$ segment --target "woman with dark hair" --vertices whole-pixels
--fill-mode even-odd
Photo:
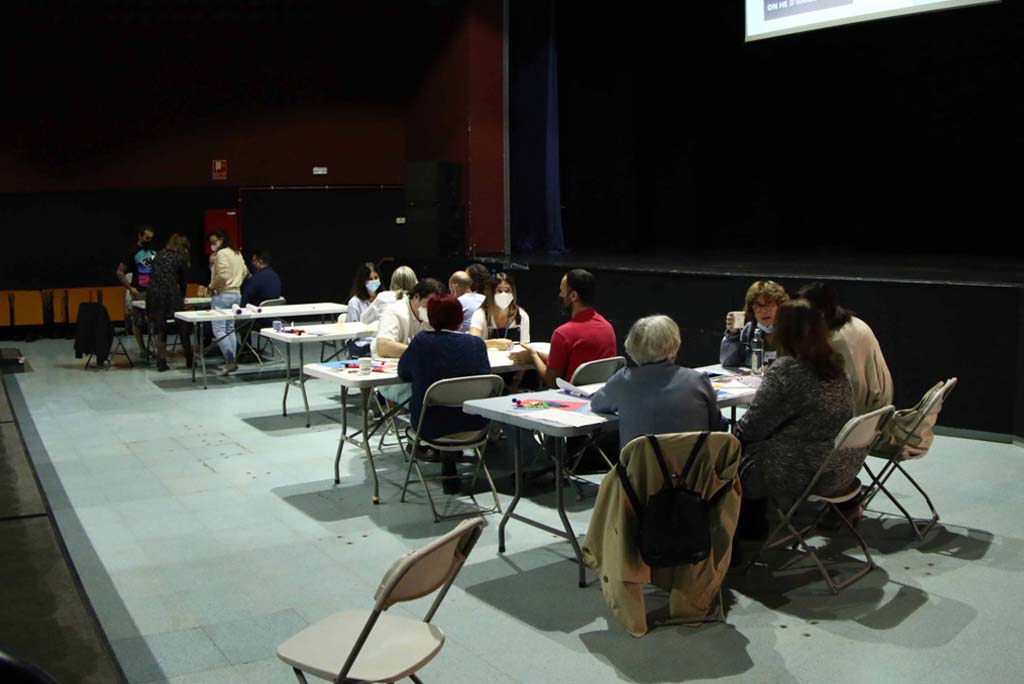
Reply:
[[[799,290],[799,296],[807,300],[822,313],[830,332],[830,341],[833,347],[843,358],[845,370],[853,388],[855,411],[857,415],[867,413],[892,403],[893,389],[892,378],[877,340],[871,328],[851,311],[838,305],[836,292],[830,285],[817,281],[804,286]]]
[[[345,320],[350,323],[359,323],[362,316],[377,297],[377,293],[381,284],[380,277],[375,264],[367,262],[360,265],[355,272]],[[351,357],[356,358],[370,355],[371,338],[362,338],[349,341],[347,347]]]
[[[746,512],[741,516],[748,527],[757,519],[764,525],[764,505],[747,506],[746,500],[757,500],[769,496],[799,495],[832,450],[834,441],[840,430],[854,416],[852,388],[843,369],[842,360],[829,343],[827,326],[820,312],[805,300],[797,299],[783,304],[778,311],[775,328],[781,355],[766,375],[749,408],[737,425],[736,435],[744,445],[740,471]],[[846,493],[857,475],[863,459],[852,453],[835,458],[818,483],[818,493],[825,495]]]
[[[168,370],[166,341],[167,335],[167,321],[174,317],[175,312],[184,310],[184,297],[187,281],[187,273],[190,263],[190,246],[188,238],[179,233],[174,233],[164,247],[153,259],[150,276],[149,286],[145,294],[147,311],[152,331],[157,335],[156,345],[158,358],[157,367],[160,372]],[[182,344],[188,369],[192,367],[193,357],[190,330],[191,326],[182,321],[175,319],[178,334]]]
[[[208,288],[211,295],[211,309],[230,309],[241,302],[241,285],[249,275],[243,258],[233,244],[231,237],[222,231],[213,231],[208,238],[213,253],[211,262],[212,266],[211,281]],[[233,320],[216,320],[211,322],[214,337],[225,359],[225,365],[217,374],[223,376],[237,370],[236,354],[237,350],[237,341],[234,334],[235,326]]]
[[[516,286],[511,276],[503,272],[499,272],[491,279],[486,288],[486,297],[483,305],[474,312],[470,326],[469,334],[483,338],[488,348],[506,351],[516,343],[525,344],[530,343],[530,320],[526,310],[518,306]]]
[[[426,306],[428,320],[432,329],[419,332],[411,341],[399,361],[397,372],[401,379],[412,384],[412,394],[409,406],[412,426],[418,425],[426,391],[434,382],[450,378],[489,374],[491,370],[486,346],[481,338],[458,333],[463,320],[462,307],[457,298],[449,294],[429,298]],[[456,433],[481,429],[487,420],[465,413],[459,408],[436,407],[431,409],[421,434],[424,439],[433,439]],[[445,479],[445,493],[454,493],[459,490],[458,481]],[[445,462],[443,474],[454,475],[454,462]]]

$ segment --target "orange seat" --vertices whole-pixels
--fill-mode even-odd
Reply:
[[[68,314],[67,318],[69,323],[76,323],[78,318],[78,313],[79,305],[83,303],[96,301],[96,288],[85,287],[83,288],[71,288],[67,289],[66,294],[67,310]]]
[[[98,301],[104,305],[111,321],[124,321],[126,313],[126,302],[125,289],[123,286],[97,287]]]
[[[42,291],[34,291],[15,291],[11,293],[13,301],[13,324],[17,326],[44,325]]]
[[[10,299],[11,293],[6,291],[0,291],[0,326],[10,326],[11,322],[10,307],[11,309]]]
[[[199,297],[199,288],[204,286],[197,283],[188,283],[186,287],[186,292],[185,297]]]

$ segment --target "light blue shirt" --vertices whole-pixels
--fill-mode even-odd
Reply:
[[[458,298],[463,310],[463,322],[460,328],[460,332],[467,333],[469,332],[473,315],[483,304],[486,298],[483,294],[472,292],[468,292]]]
[[[719,431],[724,429],[724,422],[717,404],[716,394],[707,375],[666,361],[620,370],[591,399],[591,409],[600,413],[618,413],[619,419],[620,449],[633,439],[646,434],[665,434],[683,432]]]

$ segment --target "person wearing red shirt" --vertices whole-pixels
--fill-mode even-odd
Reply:
[[[595,289],[595,279],[591,273],[582,269],[575,269],[568,272],[561,280],[560,293],[563,309],[571,316],[571,320],[556,329],[552,336],[549,354],[545,354],[529,348],[511,355],[515,363],[532,363],[540,376],[548,387],[554,388],[558,377],[569,380],[580,365],[591,361],[617,356],[617,347],[615,333],[611,324],[594,309]]]

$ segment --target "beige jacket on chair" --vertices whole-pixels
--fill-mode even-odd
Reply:
[[[728,433],[711,433],[689,474],[687,486],[709,500],[723,487],[727,488],[711,512],[711,553],[705,561],[695,564],[664,568],[652,568],[643,563],[635,540],[638,523],[617,474],[611,473],[602,481],[583,549],[585,562],[597,572],[606,603],[623,626],[634,636],[643,636],[648,630],[642,585],[653,584],[670,593],[670,622],[692,622],[706,618],[715,600],[729,566],[732,541],[738,519],[741,492],[738,470],[741,448],[738,440]],[[620,457],[639,500],[644,501],[663,487],[663,477],[647,437],[639,437],[626,444]],[[672,473],[680,473],[700,433],[678,433],[658,436],[667,466]]]

